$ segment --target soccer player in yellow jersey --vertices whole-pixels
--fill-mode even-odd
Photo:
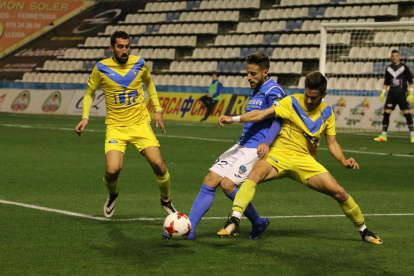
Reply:
[[[273,179],[279,179],[287,177],[299,182],[312,189],[330,196],[336,200],[344,213],[358,229],[364,241],[375,244],[382,244],[382,240],[366,228],[364,218],[360,209],[353,199],[336,181],[333,177],[321,164],[316,161],[316,150],[320,143],[320,137],[323,132],[327,141],[329,152],[346,168],[359,169],[358,163],[352,158],[346,159],[340,146],[336,141],[335,118],[331,108],[321,101],[326,95],[327,79],[319,72],[312,72],[305,77],[305,93],[292,95],[275,102],[273,106],[267,109],[254,111],[236,117],[222,116],[218,120],[221,126],[235,122],[250,123],[276,117],[283,118],[283,125],[278,137],[273,143],[266,158],[259,160],[254,166],[247,179],[242,185],[234,200],[232,210],[232,216],[221,230],[217,234],[221,236],[237,235],[239,231],[239,223],[246,206],[252,201],[256,188],[259,183]]]
[[[88,83],[88,87],[83,100],[83,117],[80,123],[74,128],[79,137],[88,123],[90,109],[95,91],[101,86],[105,96],[107,114],[106,119],[106,136],[105,145],[106,169],[103,181],[109,192],[108,197],[103,208],[104,216],[109,218],[113,215],[118,195],[118,180],[123,164],[125,150],[127,145],[131,144],[145,157],[155,173],[155,179],[159,186],[162,207],[169,214],[176,212],[170,200],[170,176],[161,156],[159,143],[154,134],[150,125],[150,116],[144,102],[144,92],[142,86],[143,81],[156,110],[155,117],[156,127],[160,127],[165,134],[162,111],[154,84],[148,67],[143,58],[138,56],[130,56],[130,40],[128,34],[122,31],[112,33],[110,49],[113,53],[112,57],[98,62],[91,73]]]

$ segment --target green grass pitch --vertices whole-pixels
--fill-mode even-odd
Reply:
[[[159,205],[158,189],[152,172],[145,160],[132,146],[128,147],[120,180],[120,197],[112,220],[96,220],[103,217],[102,209],[107,193],[102,178],[104,171],[104,118],[92,118],[83,136],[78,138],[73,129],[79,121],[79,117],[0,114],[0,275],[249,275],[414,275],[414,243],[413,239],[414,219],[414,145],[410,144],[407,133],[390,135],[387,143],[377,143],[372,140],[377,134],[338,133],[337,138],[347,157],[354,157],[360,165],[360,170],[345,170],[330,154],[323,139],[317,158],[357,202],[366,216],[367,226],[384,240],[383,246],[364,243],[350,221],[344,217],[336,201],[288,179],[263,183],[258,187],[253,203],[260,215],[270,217],[270,225],[261,240],[246,240],[251,227],[247,220],[242,220],[240,237],[220,238],[215,235],[231,210],[231,203],[218,188],[212,207],[198,226],[196,241],[170,241],[161,239],[163,219],[166,215]],[[241,125],[230,125],[223,128],[214,124],[166,121],[166,136],[153,126],[161,145],[161,151],[172,178],[172,196],[175,207],[182,212],[188,214],[208,169],[218,156],[237,141],[241,133]],[[11,204],[19,203],[50,209],[42,210]],[[52,210],[86,215],[85,217],[73,216],[68,213],[58,213]]]

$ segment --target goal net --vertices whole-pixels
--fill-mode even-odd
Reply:
[[[391,50],[398,50],[400,55],[400,62],[406,64],[414,73],[414,22],[378,22],[376,23],[321,23],[321,40],[319,69],[328,79],[328,94],[324,101],[333,108],[339,130],[356,131],[381,131],[384,103],[380,102],[379,97],[383,87],[385,71],[387,66],[391,63]],[[406,120],[397,106],[395,110],[391,115],[389,131],[407,131]],[[410,112],[414,115],[414,109]]]

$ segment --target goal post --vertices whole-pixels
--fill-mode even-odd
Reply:
[[[396,50],[400,52],[401,63],[405,63],[414,74],[414,21],[405,22],[376,22],[354,23],[321,23],[320,35],[321,39],[320,45],[319,70],[328,78],[328,95],[324,101],[333,107],[337,121],[337,126],[342,130],[380,131],[384,104],[378,100],[383,86],[385,70],[391,62],[391,51]],[[406,120],[397,106],[396,111],[392,113],[390,121],[389,131],[407,131]]]

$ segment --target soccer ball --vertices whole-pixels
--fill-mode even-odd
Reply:
[[[181,213],[175,213],[168,215],[165,220],[163,225],[165,234],[171,239],[178,240],[183,239],[189,235],[191,228],[191,223],[189,219],[185,214]]]

